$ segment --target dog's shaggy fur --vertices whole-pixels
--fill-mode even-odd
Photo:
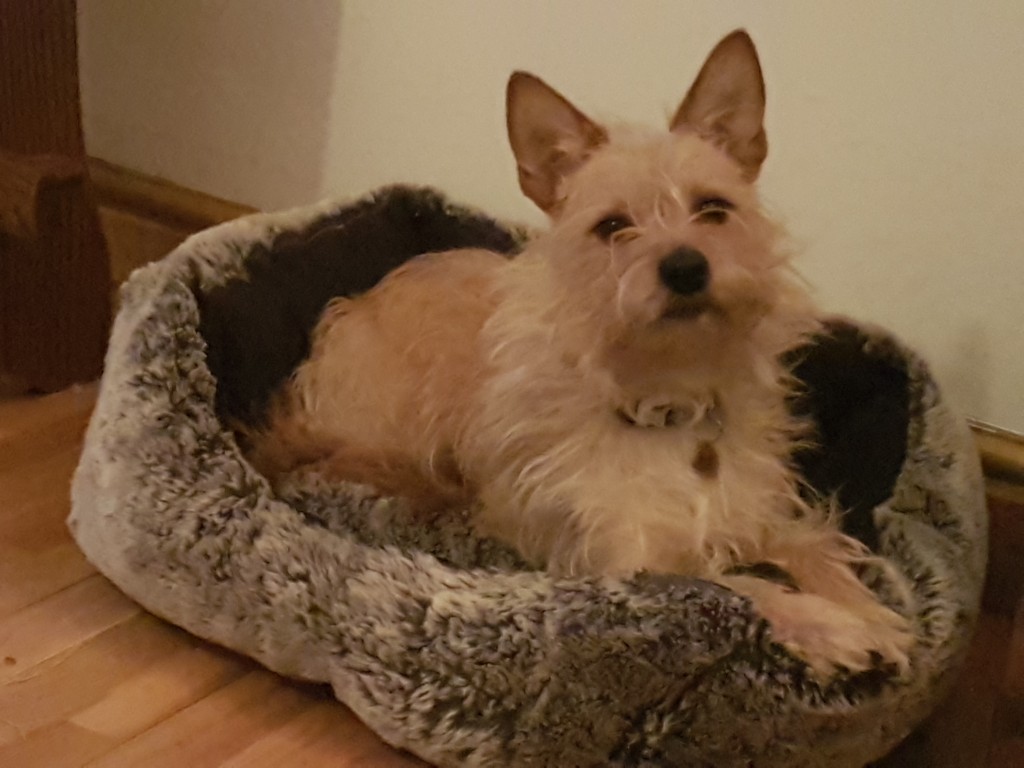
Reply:
[[[627,574],[642,570],[692,574],[716,580],[752,598],[779,638],[821,670],[837,665],[860,670],[873,664],[872,654],[902,666],[911,640],[904,619],[878,602],[851,570],[867,554],[819,508],[803,502],[789,459],[802,430],[787,408],[792,381],[781,360],[818,328],[817,314],[780,244],[780,232],[760,207],[754,184],[767,149],[763,127],[764,91],[759,64],[750,38],[738,31],[716,46],[664,135],[624,128],[611,132],[590,120],[537,78],[518,72],[508,83],[508,126],[523,191],[552,217],[553,226],[512,261],[488,251],[464,250],[420,257],[394,272],[364,297],[332,303],[315,332],[312,354],[277,400],[267,431],[257,437],[252,459],[272,477],[306,464],[411,497],[426,506],[480,499],[479,529],[514,544],[527,557],[559,574]],[[736,570],[754,563],[771,563],[791,576],[779,583]]]

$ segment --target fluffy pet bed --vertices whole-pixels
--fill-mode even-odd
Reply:
[[[311,476],[275,495],[241,455],[231,425],[259,422],[269,394],[308,352],[308,333],[329,296],[364,290],[414,253],[475,244],[513,254],[523,233],[450,203],[431,190],[392,188],[357,202],[241,219],[194,236],[163,261],[138,271],[124,288],[99,397],[74,483],[70,527],[86,556],[121,589],[151,611],[197,635],[250,656],[283,675],[324,683],[387,741],[443,766],[854,766],[878,758],[905,736],[941,696],[966,647],[977,611],[985,558],[985,514],[979,472],[971,440],[918,357],[883,331],[838,320],[795,361],[807,394],[793,405],[814,415],[821,445],[800,455],[801,466],[820,492],[837,493],[848,512],[844,525],[894,565],[894,575],[863,574],[885,599],[912,617],[920,636],[906,680],[877,671],[820,682],[778,645],[745,600],[713,584],[680,577],[560,580],[525,568],[506,547],[473,537],[462,509],[427,527],[410,517],[403,502],[348,483],[332,487]]]

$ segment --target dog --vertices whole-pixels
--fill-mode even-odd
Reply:
[[[808,430],[786,406],[797,385],[782,360],[820,329],[820,316],[790,261],[781,230],[763,211],[754,185],[768,150],[763,124],[766,92],[752,39],[740,29],[724,38],[711,53],[665,132],[598,125],[543,81],[527,73],[513,73],[507,88],[507,127],[523,193],[549,215],[552,224],[513,259],[487,251],[462,250],[416,257],[360,297],[332,301],[314,332],[311,354],[275,400],[266,430],[256,437],[251,460],[272,478],[306,467],[405,496],[424,508],[478,501],[475,522],[481,533],[509,542],[527,559],[558,576],[627,576],[642,571],[692,575],[717,582],[751,599],[779,641],[819,671],[865,670],[881,662],[905,671],[913,638],[908,621],[879,601],[854,574],[871,557],[862,545],[841,533],[826,505],[805,502],[790,457]],[[785,573],[782,579],[758,578],[751,563]]]

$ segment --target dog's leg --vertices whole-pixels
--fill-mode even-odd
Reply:
[[[319,461],[330,453],[332,444],[311,429],[308,420],[298,417],[287,407],[285,398],[281,397],[271,408],[267,427],[258,430],[241,424],[235,428],[250,464],[273,483],[279,478],[292,472],[299,468]]]
[[[241,435],[250,446],[246,456],[251,464],[277,487],[290,476],[310,472],[332,481],[348,481],[372,486],[384,494],[404,497],[417,512],[433,512],[440,509],[468,504],[472,495],[450,451],[434,457],[428,464],[421,464],[408,455],[350,445],[319,432],[309,424],[309,419],[278,406],[272,413],[271,427],[262,432],[241,430]]]
[[[336,447],[332,452],[311,465],[309,469],[333,480],[342,480],[370,485],[385,495],[399,496],[407,501],[416,512],[428,514],[451,508],[466,506],[473,499],[473,493],[450,455],[432,463],[430,467],[424,466],[403,455],[387,455],[381,451],[367,452]]]
[[[785,571],[793,583],[779,583],[743,574],[723,576],[718,581],[751,599],[756,610],[771,623],[773,637],[807,661],[813,668],[824,674],[839,667],[861,672],[880,663],[894,665],[902,673],[907,670],[914,639],[911,622],[883,604],[856,576],[851,567],[851,552],[855,551],[855,545],[837,532],[824,531],[808,540],[776,543],[764,559]]]

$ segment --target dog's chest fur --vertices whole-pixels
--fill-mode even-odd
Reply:
[[[365,297],[340,305],[321,322],[314,354],[298,373],[295,389],[308,422],[326,439],[362,454],[387,453],[403,464],[419,464],[426,475],[437,470],[437,458],[452,456],[466,481],[481,497],[480,530],[514,544],[526,557],[561,573],[626,573],[641,569],[711,575],[739,560],[755,558],[765,534],[793,509],[793,480],[785,463],[790,423],[780,382],[783,372],[774,358],[742,348],[729,359],[729,371],[712,385],[701,376],[696,387],[683,385],[687,377],[624,376],[610,368],[600,334],[574,337],[571,324],[558,317],[556,298],[537,290],[536,261],[508,262],[492,254],[470,251],[427,257],[409,264]],[[355,358],[363,362],[358,370],[344,365]]]
[[[483,531],[512,542],[526,555],[562,573],[627,572],[643,569],[710,575],[757,554],[767,533],[792,513],[796,493],[787,458],[793,424],[785,406],[784,371],[775,357],[744,344],[730,355],[720,378],[643,374],[626,377],[611,370],[598,333],[596,344],[581,343],[558,317],[557,302],[545,308],[516,295],[519,286],[542,305],[528,259],[501,273],[505,296],[481,331],[481,351],[488,371],[476,395],[472,422],[460,436],[460,450],[471,476],[478,479],[484,505],[480,520]]]
[[[658,375],[635,365],[609,365],[609,329],[579,335],[561,315],[557,293],[538,290],[543,262],[525,255],[513,262],[483,252],[464,251],[421,258],[395,273],[372,293],[333,308],[319,326],[313,357],[298,371],[293,392],[311,431],[357,455],[385,454],[402,466],[417,465],[427,477],[453,462],[482,503],[480,530],[512,543],[527,557],[560,573],[627,572],[642,569],[710,575],[742,559],[755,559],[765,534],[793,509],[794,483],[786,463],[791,424],[784,402],[783,371],[773,354],[757,352],[759,344],[742,345],[714,366],[722,376]]]

